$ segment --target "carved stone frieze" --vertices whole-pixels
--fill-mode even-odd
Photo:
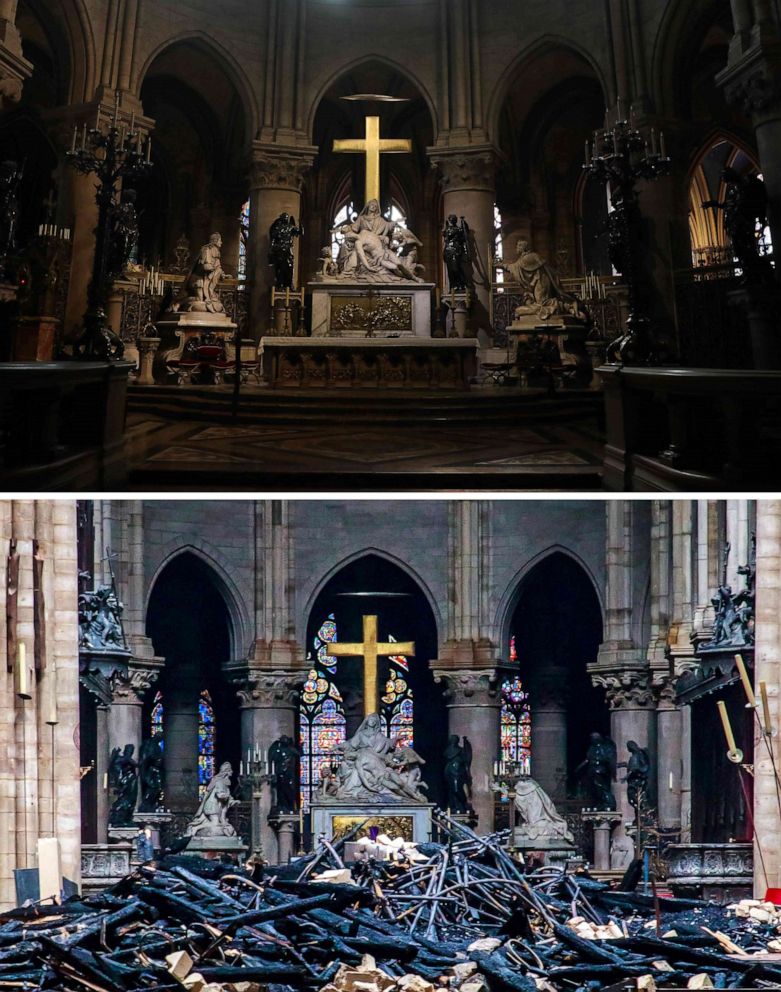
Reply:
[[[491,147],[484,146],[474,149],[465,149],[442,151],[433,149],[429,150],[429,157],[433,166],[438,172],[443,190],[447,192],[459,190],[478,190],[493,191],[495,187],[495,178],[497,163],[497,152]]]
[[[303,671],[250,672],[244,677],[235,677],[231,680],[237,685],[237,695],[242,708],[278,708],[287,709],[297,706],[301,689],[307,677],[307,672]]]
[[[299,152],[288,149],[277,150],[272,147],[254,150],[250,170],[250,189],[281,189],[301,192],[307,174],[311,169],[315,156],[307,152]]]
[[[122,705],[136,705],[141,703],[146,692],[158,678],[159,670],[152,668],[140,668],[131,666],[128,670],[127,674],[115,673],[110,680],[112,703]]]
[[[754,46],[742,55],[735,63],[728,66],[717,78],[717,82],[723,87],[728,103],[738,107],[749,116],[762,113],[775,105],[781,98],[781,43],[774,41]]]
[[[460,669],[443,670],[434,668],[433,672],[435,683],[443,685],[445,698],[448,703],[457,703],[467,700],[482,701],[499,701],[500,681],[499,675],[495,669]]]
[[[642,709],[653,708],[656,702],[655,691],[649,671],[623,671],[621,672],[592,674],[592,681],[595,686],[605,689],[607,700],[611,710],[620,709]]]

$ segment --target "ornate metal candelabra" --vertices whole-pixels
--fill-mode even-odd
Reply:
[[[613,127],[595,131],[593,142],[586,141],[586,160],[584,169],[608,187],[612,210],[608,218],[606,231],[609,241],[609,256],[614,269],[620,273],[629,290],[629,314],[626,325],[626,332],[608,346],[608,360],[622,364],[651,364],[655,357],[649,318],[644,311],[640,283],[638,259],[643,221],[639,208],[637,184],[640,180],[652,181],[670,174],[672,163],[667,154],[664,134],[652,128],[648,136],[642,133],[629,121],[623,118],[619,100],[617,121]]]
[[[262,829],[262,818],[263,814],[262,803],[264,786],[269,785],[273,779],[270,771],[267,753],[256,743],[253,749],[247,749],[247,759],[240,762],[240,784],[243,790],[244,786],[248,784],[251,797],[251,847],[252,855],[259,861],[263,859]]]
[[[84,175],[94,173],[97,179],[96,200],[98,207],[98,222],[95,231],[95,248],[92,277],[88,290],[88,305],[84,320],[84,331],[75,348],[76,356],[85,359],[120,359],[124,349],[121,340],[108,325],[106,311],[113,276],[111,261],[113,250],[115,216],[119,206],[118,191],[120,182],[142,176],[151,169],[151,140],[148,135],[145,142],[135,124],[135,114],[131,115],[129,127],[119,121],[119,92],[116,93],[113,117],[107,127],[101,125],[99,111],[95,127],[88,129],[84,123],[79,143],[78,129],[74,126],[72,145],[67,155],[73,166]]]
[[[500,795],[507,795],[509,806],[510,848],[514,847],[515,809],[515,800],[517,783],[524,773],[524,766],[520,761],[514,760],[509,761],[498,759],[493,762],[493,774],[491,786],[492,791]]]

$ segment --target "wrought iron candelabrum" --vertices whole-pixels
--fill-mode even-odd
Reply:
[[[645,135],[623,116],[619,100],[617,120],[613,127],[595,131],[593,142],[586,141],[585,170],[608,187],[612,209],[608,217],[606,232],[611,263],[627,286],[629,295],[629,314],[626,324],[626,332],[609,345],[607,353],[609,362],[638,365],[653,364],[656,358],[650,319],[645,311],[639,262],[642,239],[643,218],[639,206],[638,182],[653,181],[669,175],[673,166],[667,152],[664,134],[653,128]]]
[[[84,123],[79,139],[78,127],[74,126],[72,144],[67,156],[72,165],[82,174],[94,174],[97,180],[96,201],[98,208],[98,222],[95,231],[95,248],[91,281],[88,288],[88,305],[84,320],[84,331],[74,350],[77,357],[88,360],[121,358],[124,350],[122,342],[108,324],[106,311],[113,278],[111,262],[113,243],[113,223],[118,204],[120,183],[141,177],[151,170],[151,138],[147,135],[145,142],[132,114],[128,126],[119,120],[119,92],[116,92],[113,116],[107,126],[101,124],[100,109],[94,127],[89,129]]]
[[[253,749],[248,748],[246,761],[242,759],[240,763],[239,778],[242,792],[247,785],[251,798],[251,851],[256,860],[262,861],[263,857],[262,832],[262,822],[263,810],[262,803],[264,787],[270,786],[274,778],[270,771],[270,767],[267,753],[256,743]]]

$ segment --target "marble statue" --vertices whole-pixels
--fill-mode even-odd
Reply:
[[[634,859],[635,855],[635,845],[633,839],[627,834],[623,824],[619,824],[616,828],[611,839],[610,850],[610,869],[625,871],[630,865]]]
[[[108,769],[108,780],[115,797],[109,813],[109,824],[113,827],[124,827],[133,825],[133,816],[136,806],[138,791],[138,763],[133,759],[134,744],[127,744],[123,751],[118,747],[113,749],[110,758]]]
[[[225,761],[210,782],[194,816],[185,830],[185,836],[211,838],[236,837],[236,830],[227,820],[228,810],[238,802],[231,795],[232,765]]]
[[[526,239],[519,239],[517,243],[517,257],[515,262],[505,264],[501,267],[510,274],[512,281],[520,286],[524,302],[515,311],[515,318],[532,316],[542,320],[548,320],[556,316],[568,316],[587,321],[587,315],[578,299],[565,291],[557,275],[544,259],[532,250]]]
[[[626,777],[622,780],[627,786],[627,795],[630,804],[635,807],[642,802],[646,792],[650,773],[650,758],[648,750],[639,746],[635,741],[629,740],[627,746],[630,756],[627,762],[621,762],[616,766],[627,770]]]
[[[464,737],[462,747],[458,735],[449,735],[447,746],[443,753],[444,763],[444,774],[446,789],[446,807],[454,813],[468,813],[470,808],[469,798],[472,782],[471,776],[472,748],[468,738]]]
[[[322,281],[332,280],[337,281],[376,283],[413,282],[419,283],[424,281],[419,274],[422,268],[417,259],[417,249],[423,245],[413,232],[382,216],[378,200],[370,200],[354,221],[342,225],[334,231],[342,238],[337,259],[330,264],[324,256],[318,278]]]
[[[374,712],[365,718],[353,736],[335,748],[333,754],[338,760],[335,786],[321,798],[328,800],[359,802],[369,801],[382,802],[426,802],[426,798],[421,789],[417,767],[423,761],[409,749],[395,749],[393,744],[383,731],[380,715]]]
[[[443,257],[447,271],[449,290],[453,292],[465,292],[468,288],[469,280],[467,267],[471,257],[469,243],[469,228],[463,216],[460,219],[454,214],[450,214],[447,219],[443,231],[444,246],[443,251]]]
[[[616,811],[616,800],[611,788],[616,776],[616,745],[610,738],[595,732],[589,735],[589,745],[586,757],[576,770],[576,774],[585,770],[586,783],[589,799],[595,809],[606,811]]]
[[[300,802],[298,785],[299,775],[300,752],[289,735],[283,735],[269,747],[268,755],[271,771],[275,778],[276,802],[277,809],[282,812],[292,812],[297,810]]]
[[[519,836],[524,843],[528,841],[532,845],[542,842],[561,842],[563,846],[574,845],[574,837],[564,819],[557,813],[554,803],[538,783],[530,776],[522,776],[516,784],[514,805],[522,821],[521,826],[515,834],[517,844]]]
[[[219,283],[225,275],[221,263],[221,253],[222,239],[220,234],[215,232],[211,235],[207,244],[201,247],[195,260],[185,283],[185,297],[173,306],[174,311],[183,312],[205,312],[219,314],[225,313],[218,292]]]
[[[268,260],[275,272],[275,286],[277,290],[293,289],[294,261],[294,239],[303,235],[303,229],[296,225],[295,218],[284,211],[272,224],[269,230],[269,249]]]
[[[123,604],[117,599],[113,586],[102,586],[93,591],[81,593],[78,598],[79,647],[91,651],[109,651],[126,650],[122,623]]]
[[[141,746],[139,757],[139,772],[141,795],[139,806],[139,812],[156,812],[161,806],[163,795],[163,768],[162,735],[156,734],[150,739],[144,741]]]

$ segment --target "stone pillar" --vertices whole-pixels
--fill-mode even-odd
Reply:
[[[494,794],[491,787],[493,779],[493,763],[499,752],[499,734],[501,699],[500,686],[494,669],[441,670],[434,668],[435,682],[444,684],[444,692],[448,710],[448,732],[469,739],[473,746],[472,781],[472,804],[478,819],[478,833],[491,833],[494,825]]]
[[[481,337],[481,345],[486,346],[492,342],[489,314],[489,302],[494,244],[494,207],[496,199],[495,174],[497,156],[492,144],[457,147],[437,147],[428,149],[429,157],[440,173],[443,196],[443,217],[453,214],[465,218],[473,234],[472,254],[474,297],[470,319],[471,335]],[[448,289],[444,272],[440,274],[444,294]]]
[[[198,804],[199,788],[198,766],[199,684],[195,679],[168,679],[165,700],[164,788],[166,806],[174,812],[194,812]]]
[[[595,678],[595,682],[605,687],[611,711],[611,735],[616,744],[619,763],[628,761],[627,742],[631,740],[648,750],[652,763],[648,792],[648,803],[653,804],[655,793],[656,771],[654,757],[657,753],[654,691],[648,673],[624,672],[611,676]],[[628,801],[626,784],[622,780],[626,775],[626,769],[620,769],[613,790],[616,796],[618,809],[626,820],[634,820],[634,810]]]
[[[242,758],[257,745],[266,753],[273,742],[284,734],[296,740],[296,717],[300,691],[306,677],[306,671],[285,671],[279,670],[262,672],[250,670],[242,681],[234,675],[239,687],[237,691],[241,709],[241,749]],[[277,840],[274,829],[268,822],[268,815],[271,808],[271,788],[265,785],[261,802],[261,838],[264,851],[268,853],[277,850]]]
[[[250,304],[250,327],[256,340],[269,332],[271,327],[270,291],[273,285],[273,274],[268,262],[269,239],[268,234],[270,226],[282,212],[291,213],[300,223],[301,213],[301,194],[305,175],[310,169],[317,150],[306,146],[300,148],[257,143],[254,145],[251,173],[248,260],[248,277],[252,285]],[[307,279],[308,274],[299,272],[299,246],[297,241],[294,251],[294,285],[298,286]]]
[[[108,761],[111,751],[109,745],[109,706],[98,703],[96,707],[96,758],[95,763],[96,789],[96,825],[97,831],[96,844],[108,844],[108,821],[110,805],[109,789],[107,780],[108,772]]]
[[[781,706],[779,700],[781,689],[781,499],[766,499],[757,502],[757,567],[755,683],[766,682],[773,730],[772,745],[774,752],[778,753],[779,730],[781,726]],[[774,771],[766,748],[758,745],[755,752],[754,777],[754,819],[758,842],[761,846],[767,878],[766,884],[758,849],[754,853],[755,875],[755,896],[764,897],[765,886],[781,887],[781,816],[779,812]]]
[[[657,759],[657,783],[656,802],[659,824],[662,829],[681,830],[681,795],[683,768],[682,753],[683,741],[682,710],[676,706],[674,699],[675,694],[674,683],[668,679],[658,690],[658,699],[656,719]]]
[[[62,165],[61,172],[63,183],[61,189],[66,209],[73,220],[70,278],[65,316],[65,337],[70,340],[77,338],[81,332],[83,319],[87,306],[87,290],[91,279],[95,247],[95,230],[98,218],[98,212],[95,196],[95,180],[93,175],[82,175],[68,165]]]
[[[532,705],[531,737],[532,741],[532,776],[556,802],[566,798],[567,760],[567,723],[566,690],[568,674],[564,669],[545,671],[545,678],[534,680],[529,688]]]
[[[277,864],[284,865],[288,863],[295,852],[295,848],[296,818],[287,816],[289,817],[282,817],[278,820],[276,829],[277,833]],[[269,852],[266,852],[266,857],[269,858]]]
[[[143,698],[157,674],[141,669],[135,669],[131,666],[126,677],[117,673],[110,679],[111,693],[111,703],[108,715],[108,729],[107,736],[109,756],[117,746],[122,750],[129,744],[134,746],[133,759],[138,760],[143,737],[142,722]],[[167,710],[166,715],[166,758],[168,757],[169,727]],[[166,778],[166,796],[168,797],[168,782]],[[98,782],[98,787],[102,787],[102,782]]]
[[[17,0],[0,0],[0,110],[7,110],[21,98],[23,83],[32,74],[33,66],[22,54],[21,38],[15,24]]]

